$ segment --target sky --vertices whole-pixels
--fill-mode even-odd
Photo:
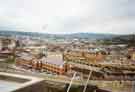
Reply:
[[[96,33],[103,33],[124,34],[135,34],[135,0],[0,0],[0,30],[7,30],[24,31],[48,33],[58,34],[69,33],[85,32]]]

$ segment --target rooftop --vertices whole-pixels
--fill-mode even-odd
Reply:
[[[45,63],[53,64],[59,66],[63,66],[64,65],[63,56],[60,54],[56,54],[58,55],[49,55],[46,57],[42,58],[42,62]]]
[[[20,57],[19,58],[26,60],[28,60],[28,61],[33,59],[35,57],[33,56],[32,55],[28,53],[22,52],[23,53],[19,53],[16,55]]]
[[[12,92],[22,88],[24,88],[39,82],[44,80],[39,78],[34,77],[26,76],[15,74],[10,73],[0,72],[0,88],[1,92]]]

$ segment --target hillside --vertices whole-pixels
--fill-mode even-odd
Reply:
[[[135,46],[135,34],[132,34],[128,35],[122,35],[114,37],[110,39],[104,39],[104,44],[127,44],[129,46]]]
[[[41,33],[28,32],[24,32],[12,31],[0,31],[0,36],[14,36],[18,35],[21,36],[25,36],[38,37],[45,38],[49,39],[47,38],[61,39],[75,39],[73,38],[82,39],[89,39],[87,40],[94,39],[94,40],[101,39],[105,39],[114,37],[116,35],[110,34],[103,34],[89,33],[80,33],[66,34],[49,34],[43,33],[45,34]]]

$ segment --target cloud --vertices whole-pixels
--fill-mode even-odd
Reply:
[[[135,15],[135,1],[133,0],[129,0],[128,5],[128,16],[130,17],[134,17]]]
[[[135,16],[134,8],[134,4],[135,4],[134,0],[11,0],[0,0],[0,28],[6,30],[30,31],[34,32],[55,33],[66,33],[83,32],[87,32],[108,33],[135,33],[134,26],[135,20],[134,16]]]

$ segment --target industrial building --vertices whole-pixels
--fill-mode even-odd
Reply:
[[[26,69],[36,70],[40,70],[49,72],[59,74],[64,74],[67,70],[67,66],[63,60],[63,56],[61,55],[48,55],[47,57],[43,56],[42,58],[37,58],[29,53],[23,53],[25,52],[21,53],[17,55],[18,57],[16,59],[16,66],[19,66]]]
[[[107,54],[103,51],[96,51],[92,50],[94,51],[84,50],[68,50],[70,51],[66,51],[63,55],[63,57],[64,61],[69,62],[67,61],[71,61],[82,64],[97,63],[103,61],[105,59],[106,55]]]

